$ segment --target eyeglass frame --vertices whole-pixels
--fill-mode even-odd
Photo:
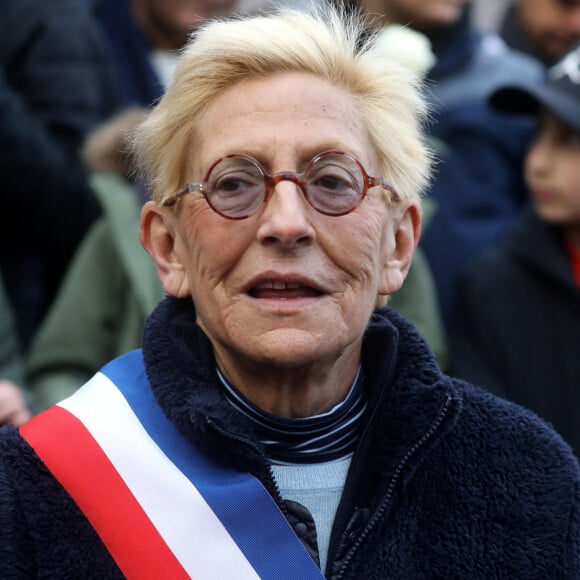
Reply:
[[[394,187],[389,184],[382,178],[370,176],[360,161],[351,154],[340,150],[328,150],[317,154],[313,157],[301,173],[286,171],[273,174],[269,174],[258,160],[249,155],[233,153],[221,157],[214,162],[207,171],[203,182],[189,183],[185,185],[173,195],[160,203],[161,206],[173,208],[186,194],[197,192],[201,193],[211,209],[219,215],[229,220],[242,220],[254,215],[262,204],[267,202],[274,188],[283,181],[289,181],[298,186],[309,205],[317,212],[332,217],[339,217],[349,214],[358,208],[364,200],[369,189],[376,187],[381,187],[392,195],[390,201],[397,203],[401,201],[400,196]],[[264,180],[264,193],[262,202],[252,212],[242,216],[227,216],[215,208],[210,201],[207,194],[207,185],[209,177],[217,165],[223,161],[232,158],[243,159],[255,165]],[[332,155],[344,155],[353,161],[359,169],[363,178],[363,189],[356,205],[344,212],[338,213],[330,213],[321,210],[314,205],[307,192],[307,183],[306,176],[313,166],[322,159]]]

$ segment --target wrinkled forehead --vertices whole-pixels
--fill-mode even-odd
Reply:
[[[352,95],[345,89],[311,74],[294,72],[274,75],[266,78],[247,79],[228,88],[217,95],[205,109],[192,129],[188,146],[189,152],[189,163],[205,169],[218,158],[234,153],[251,155],[259,160],[269,171],[295,170],[316,155],[327,150],[339,150],[348,152],[366,165],[371,165],[373,170],[378,170],[378,154],[370,137],[366,120]]]

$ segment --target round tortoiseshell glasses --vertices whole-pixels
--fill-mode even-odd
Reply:
[[[212,209],[224,218],[237,220],[246,218],[256,212],[259,206],[266,201],[273,188],[282,181],[290,181],[300,188],[309,204],[320,213],[330,216],[340,216],[350,213],[360,205],[370,188],[379,186],[391,193],[391,201],[398,201],[399,197],[394,188],[380,178],[369,176],[360,162],[350,154],[342,151],[326,151],[315,156],[302,173],[282,172],[272,175],[268,174],[260,163],[253,157],[241,154],[230,154],[219,159],[210,166],[203,183],[189,183],[161,204],[165,206],[172,207],[188,193],[201,192]]]

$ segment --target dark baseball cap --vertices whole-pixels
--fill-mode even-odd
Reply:
[[[488,98],[492,108],[501,111],[514,113],[535,114],[540,106],[544,107],[568,125],[575,129],[580,131],[580,45],[578,45],[547,71],[545,79],[535,85],[514,83],[502,87],[494,91]]]

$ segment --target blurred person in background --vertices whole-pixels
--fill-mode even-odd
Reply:
[[[208,18],[229,14],[236,5],[236,0],[89,0],[92,4],[94,14],[101,26],[106,38],[115,72],[117,108],[121,110],[131,106],[150,107],[160,98],[173,73],[178,53],[194,30]]]
[[[18,337],[24,353],[55,294],[72,255],[88,228],[100,213],[99,205],[88,184],[87,176],[80,158],[80,150],[85,136],[111,113],[114,107],[113,83],[101,34],[85,4],[76,0],[7,0],[2,3],[0,22],[0,194],[3,209],[0,215],[0,270],[4,278],[7,296],[13,310]]]
[[[359,6],[369,16],[376,27],[398,25],[408,26],[425,35],[431,44],[436,60],[426,76],[431,108],[430,137],[438,143],[438,161],[433,181],[428,193],[435,206],[434,216],[425,227],[420,243],[432,270],[445,326],[449,327],[455,297],[457,278],[464,268],[489,248],[497,244],[519,214],[526,200],[525,186],[521,173],[521,167],[533,130],[531,123],[516,116],[498,113],[488,106],[487,97],[492,90],[514,78],[540,79],[544,68],[531,58],[511,50],[495,35],[481,33],[471,22],[471,2],[457,0],[360,0]]]
[[[515,0],[511,4],[501,24],[500,33],[504,41],[511,47],[537,58],[547,66],[552,65],[558,60],[580,40],[580,0]]]
[[[140,346],[144,321],[164,294],[153,264],[140,244],[138,236],[140,211],[148,197],[143,182],[131,180],[131,158],[117,153],[127,149],[126,135],[145,117],[146,110],[131,107],[92,133],[85,144],[83,156],[91,170],[91,186],[103,209],[103,215],[91,228],[79,246],[52,306],[36,334],[26,360],[26,383],[34,395],[35,409],[42,410],[70,395],[110,359]]]
[[[501,109],[537,115],[538,131],[525,163],[525,174],[530,196],[531,206],[518,221],[502,245],[475,263],[465,275],[460,286],[454,327],[452,333],[453,373],[530,408],[552,423],[580,456],[580,96],[580,45],[552,67],[543,82],[530,85],[515,81],[492,95],[492,104]]]

